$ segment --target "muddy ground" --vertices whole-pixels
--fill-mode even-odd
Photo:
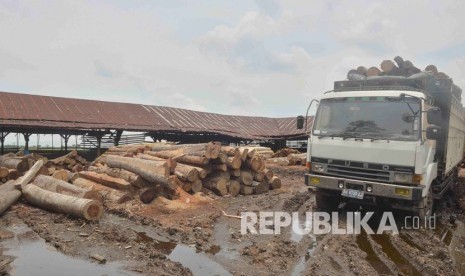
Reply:
[[[73,275],[113,275],[330,275],[463,275],[465,271],[465,228],[461,221],[465,221],[465,188],[457,188],[436,205],[436,229],[400,230],[400,234],[368,235],[364,233],[360,235],[297,235],[288,227],[279,235],[240,235],[240,219],[223,215],[223,210],[227,215],[240,216],[243,211],[280,211],[305,213],[314,209],[314,197],[303,184],[304,167],[286,167],[272,166],[273,171],[282,178],[283,188],[260,195],[219,198],[209,193],[193,195],[183,194],[180,199],[173,201],[159,198],[147,206],[134,201],[124,205],[107,206],[104,218],[95,224],[38,209],[21,202],[0,218],[0,274],[27,275]],[[340,225],[344,227],[346,211],[360,210],[360,206],[349,205],[339,211]],[[396,219],[401,226],[407,214],[395,212]],[[105,257],[105,263],[101,264],[90,256]]]

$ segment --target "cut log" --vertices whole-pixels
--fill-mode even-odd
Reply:
[[[388,73],[389,73],[396,68],[396,65],[390,60],[385,60],[381,62],[380,67],[383,72]]]
[[[265,180],[269,181],[270,180],[271,180],[274,175],[273,171],[269,169],[265,169],[264,171],[263,169],[263,172],[265,176]]]
[[[111,188],[124,190],[126,191],[133,192],[133,186],[128,182],[123,179],[119,178],[115,178],[107,175],[89,171],[83,171],[79,173],[79,176],[98,183]]]
[[[235,180],[230,180],[229,182],[228,180],[227,187],[228,193],[233,196],[237,196],[239,194],[240,190],[240,186],[241,186],[239,182]]]
[[[217,163],[223,164],[227,164],[228,160],[228,155],[224,153],[219,153],[218,157],[215,159],[213,160]]]
[[[224,196],[228,193],[227,189],[227,185],[226,185],[228,181],[226,178],[217,176],[219,177],[214,177],[206,179],[203,183],[203,187],[204,187],[212,191],[216,194],[220,196]]]
[[[240,157],[241,156],[236,156],[232,157],[228,157],[227,160],[227,164],[228,168],[235,169],[240,169],[241,165],[242,165],[242,161]]]
[[[428,65],[427,67],[426,65],[425,71],[429,71],[435,74],[439,73],[438,72],[438,70],[436,66],[434,65]]]
[[[367,71],[366,73],[367,77],[379,76],[381,72],[377,67],[370,67]]]
[[[195,193],[193,194],[200,192],[202,190],[203,184],[201,180],[199,179],[191,183],[191,188],[190,192]]]
[[[4,167],[0,167],[0,178],[8,178],[9,176],[9,171],[10,169]]]
[[[43,160],[38,160],[23,176],[19,178],[15,181],[15,185],[17,188],[22,190],[24,187],[32,181],[43,166],[44,162]]]
[[[165,167],[155,166],[148,160],[142,160],[133,158],[129,158],[113,156],[107,156],[101,160],[111,167],[125,169],[141,176],[148,181],[163,184],[167,186],[171,185],[167,178],[169,175],[169,168]]]
[[[170,173],[174,173],[175,170],[177,166],[177,161],[172,158],[165,159],[154,156],[148,154],[142,153],[140,153],[136,155],[137,158],[154,161],[158,163],[158,166],[168,166],[170,170]]]
[[[242,185],[240,187],[240,194],[243,195],[249,195],[253,194],[254,190],[252,186]]]
[[[103,197],[105,201],[106,200],[119,204],[132,200],[133,197],[132,197],[131,193],[118,190],[110,188],[100,184],[87,179],[82,178],[78,178],[73,181],[73,184],[79,187],[99,192]]]
[[[9,208],[15,203],[17,202],[17,201],[21,196],[21,191],[13,189],[13,190],[8,191],[0,193],[0,215],[1,215]]]
[[[139,193],[139,197],[142,202],[146,204],[148,204],[151,202],[160,194],[161,186],[156,186],[158,187],[150,187],[142,188]]]
[[[253,182],[253,177],[251,173],[246,171],[241,171],[240,175],[236,180],[240,182],[241,184],[251,186]]]
[[[30,168],[29,167],[28,159],[26,158],[12,157],[14,158],[7,157],[4,157],[0,158],[0,165],[1,167],[5,167],[9,169],[15,169],[22,172],[26,171]]]
[[[280,166],[286,166],[290,165],[290,163],[287,157],[277,157],[275,158],[271,158],[266,161]]]
[[[14,169],[9,169],[8,172],[8,179],[11,180],[15,180],[19,178],[20,176],[20,172],[18,170]]]
[[[240,148],[239,151],[240,149],[241,159],[243,163],[246,159],[248,155],[248,151],[250,151],[246,148]]]
[[[359,66],[356,70],[356,71],[358,74],[366,76],[367,68],[363,66]]]
[[[262,194],[268,192],[270,188],[270,184],[264,181],[260,182],[258,182],[254,181],[252,186],[253,188],[254,194]]]
[[[271,189],[273,190],[281,188],[281,181],[279,177],[275,176],[274,176],[269,180],[270,188]]]
[[[103,215],[103,208],[101,203],[95,200],[84,199],[52,192],[42,189],[35,185],[31,184],[23,187],[23,195],[28,203],[47,210],[83,218],[87,220],[94,221],[98,220]]]
[[[255,156],[251,158],[247,158],[244,164],[245,167],[248,168],[249,168],[254,171],[258,171],[262,166],[262,164],[263,160],[258,156]]]
[[[229,172],[232,177],[239,177],[241,173],[241,170],[239,169],[234,170],[230,169],[229,168]]]
[[[199,177],[199,171],[195,168],[191,166],[182,164],[179,164],[176,169],[175,174],[182,179],[185,180],[192,182],[196,181]]]
[[[135,187],[142,188],[144,187],[153,186],[151,183],[140,176],[132,172],[123,169],[117,168],[111,168],[107,166],[100,166],[98,167],[94,166],[90,166],[87,170],[92,171],[99,173],[103,173],[115,178],[121,178],[127,181],[132,185]]]
[[[209,160],[207,157],[203,156],[199,156],[185,155],[179,152],[173,151],[160,151],[156,152],[146,152],[146,154],[157,157],[165,159],[172,158],[176,160],[177,162],[187,164],[201,166],[208,164]]]
[[[241,157],[241,153],[239,149],[240,148],[228,146],[224,146],[222,147],[221,148],[221,152],[225,153],[227,156],[232,157]]]
[[[76,164],[74,167],[73,165],[72,172],[79,172],[84,170],[84,167],[80,164]]]
[[[254,181],[260,182],[264,181],[265,177],[265,175],[263,171],[258,171],[256,172],[252,172],[253,177]]]
[[[84,189],[64,181],[50,176],[38,175],[31,184],[33,184],[41,188],[52,192],[83,198],[96,200],[102,203],[103,199],[102,196],[96,191],[92,191],[88,189]]]
[[[227,172],[228,170],[228,168],[226,164],[210,164],[209,167],[210,167],[212,171],[216,171]]]
[[[58,179],[64,181],[68,181],[68,175],[69,171],[61,169],[62,170],[59,170],[55,171],[52,175],[53,178]]]

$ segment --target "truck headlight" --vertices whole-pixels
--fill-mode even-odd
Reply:
[[[412,174],[400,173],[394,173],[394,182],[405,183],[412,183]]]
[[[325,172],[325,166],[321,165],[323,164],[313,163],[312,165],[312,169],[314,172],[323,173]]]

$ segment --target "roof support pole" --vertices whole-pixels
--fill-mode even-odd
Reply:
[[[1,149],[1,153],[3,156],[4,152],[4,143],[6,136],[10,133],[8,132],[2,132],[4,131],[0,132],[0,137]]]
[[[24,147],[25,152],[29,152],[29,139],[32,134],[33,133],[22,133],[24,137],[25,143],[25,149]]]
[[[95,136],[97,140],[97,157],[101,155],[101,141],[104,134],[105,133],[98,132],[100,133],[96,133]]]
[[[66,153],[68,150],[68,142],[71,135],[69,134],[60,134],[60,136],[64,139],[65,147],[64,149]]]
[[[114,140],[114,145],[117,146],[118,146],[120,141],[121,137],[123,131],[121,130],[117,130],[116,133]]]

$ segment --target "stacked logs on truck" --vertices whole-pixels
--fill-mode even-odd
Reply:
[[[367,68],[363,66],[359,66],[358,68],[349,70],[347,77],[348,80],[360,80],[371,79],[382,76],[400,77],[411,78],[416,78],[427,75],[433,76],[436,79],[451,79],[448,75],[443,72],[440,72],[435,65],[428,65],[422,70],[414,65],[410,60],[404,60],[401,56],[397,56],[392,60],[384,60],[380,63],[379,68],[375,66]],[[452,84],[452,91],[460,101],[462,92],[461,88],[454,84]]]
[[[111,148],[101,156],[88,168],[88,172],[79,172],[79,178],[84,178],[91,181],[97,181],[88,176],[90,172],[122,179],[134,187],[133,195],[138,195],[142,202],[147,203],[157,196],[163,196],[172,199],[176,198],[176,190],[181,189],[192,194],[202,191],[209,190],[220,196],[244,194],[245,195],[263,193],[273,188],[280,188],[280,180],[274,176],[272,171],[266,169],[264,158],[258,153],[266,151],[272,151],[268,148],[223,146],[216,142],[199,144],[148,143],[133,145],[127,145]]]

